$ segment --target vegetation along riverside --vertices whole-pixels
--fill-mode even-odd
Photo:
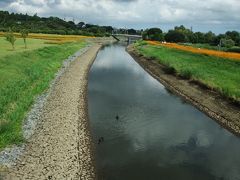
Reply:
[[[84,39],[96,36],[108,36],[113,32],[114,28],[110,26],[101,26],[86,24],[83,22],[76,24],[70,21],[68,22],[56,17],[42,18],[36,15],[32,16],[28,15],[10,13],[6,11],[0,11],[0,28],[3,32],[0,32],[0,63],[1,67],[0,72],[1,93],[0,100],[0,136],[2,137],[0,143],[0,149],[10,144],[23,142],[21,131],[22,122],[26,114],[33,102],[35,97],[47,89],[49,83],[57,71],[61,66],[63,59],[70,55],[80,48],[86,45]],[[206,33],[194,32],[183,26],[177,26],[165,33],[159,28],[152,28],[144,30],[127,29],[130,34],[142,34],[144,41],[137,42],[136,46],[140,53],[147,57],[152,57],[161,63],[168,66],[172,73],[177,73],[184,77],[194,79],[219,92],[225,97],[229,98],[236,102],[240,102],[240,66],[240,33],[236,31],[229,31],[224,34],[216,35],[210,31]],[[115,29],[119,33],[126,33],[125,29]],[[57,34],[42,34],[44,32]],[[38,27],[37,31],[34,27]],[[28,25],[31,21],[31,26]],[[171,43],[165,43],[166,41]]]
[[[166,179],[176,179],[175,172],[180,179],[189,179],[189,177],[203,177],[235,180],[239,180],[240,174],[239,155],[233,163],[233,156],[239,144],[240,125],[240,31],[229,28],[223,31],[210,31],[210,27],[204,26],[206,30],[200,33],[200,29],[180,25],[167,29],[164,23],[150,23],[142,26],[136,25],[139,19],[136,13],[117,11],[113,14],[107,14],[94,20],[83,15],[76,18],[69,17],[62,12],[61,16],[43,16],[17,11],[10,12],[1,8],[0,13],[0,156],[0,180],[3,166],[6,173],[17,176],[21,179],[95,179],[101,177],[108,179],[134,179],[135,175],[131,173],[129,169],[136,170],[139,179],[149,176],[143,172],[154,172],[151,177],[160,175]],[[37,120],[37,129],[29,141],[24,135],[24,125],[29,114],[37,103],[39,97],[49,92],[49,98],[43,106],[46,110],[43,114],[39,113]],[[97,5],[98,9],[106,9],[116,4],[138,3],[144,0],[137,1],[99,1],[104,7]],[[231,157],[228,153],[229,159],[225,161],[223,156],[226,149],[220,147],[227,144],[234,149]],[[226,169],[225,162],[231,162],[234,167],[230,174],[224,173],[218,169]],[[124,19],[125,14],[135,19],[130,21],[124,25],[120,25]],[[193,92],[184,96],[179,86]],[[194,97],[207,97],[197,104]],[[12,1],[11,7],[15,7],[13,2],[23,5],[25,1]],[[221,159],[225,167],[219,167],[217,159]],[[19,154],[15,153],[19,147],[25,147]],[[211,162],[217,163],[216,169],[212,169]],[[204,104],[215,101],[212,106],[204,106]],[[224,139],[223,143],[217,139],[218,135]],[[56,2],[43,2],[49,6]],[[1,6],[11,1],[0,2]],[[146,142],[153,143],[150,149]],[[212,156],[221,153],[221,158]],[[85,12],[73,8],[75,12]],[[217,123],[211,120],[222,119]],[[106,23],[110,18],[112,25]],[[166,80],[159,80],[163,75]],[[129,159],[121,161],[116,158]],[[63,74],[57,75],[64,69]],[[204,165],[209,157],[209,162]],[[10,163],[5,163],[8,158]],[[208,150],[212,146],[214,150]],[[203,121],[199,123],[194,120]],[[181,114],[178,119],[177,114]],[[161,161],[157,162],[158,157]]]
[[[43,92],[48,88],[51,81],[54,78],[55,74],[62,65],[64,59],[71,55],[81,48],[85,47],[88,44],[83,39],[87,37],[81,36],[64,36],[59,37],[55,35],[29,34],[25,41],[21,38],[21,34],[14,34],[8,31],[6,37],[0,37],[0,42],[1,46],[0,53],[0,108],[0,120],[1,118],[0,127],[0,149],[10,144],[18,144],[24,141],[22,134],[22,124],[25,116],[34,101],[35,97]],[[14,45],[14,49],[12,49],[12,41]],[[8,44],[9,38],[11,42]],[[4,36],[4,33],[1,34]]]

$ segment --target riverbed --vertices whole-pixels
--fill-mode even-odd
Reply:
[[[185,179],[183,180],[198,179],[217,179],[236,180],[240,179],[240,139],[223,128],[213,120],[179,97],[173,94],[140,67],[125,50],[125,46],[120,44],[112,44],[103,48],[99,53],[89,73],[88,98],[90,126],[94,138],[95,146],[97,172],[99,179],[114,180],[131,180],[136,179],[140,180],[165,179]]]

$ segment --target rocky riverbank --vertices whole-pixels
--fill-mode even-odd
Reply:
[[[218,93],[205,88],[199,84],[182,78],[165,72],[164,69],[166,69],[164,65],[159,64],[156,60],[152,59],[148,59],[144,57],[135,50],[133,45],[129,45],[127,49],[130,55],[134,58],[136,62],[140,65],[150,74],[172,92],[179,95],[202,111],[215,120],[222,126],[237,135],[240,135],[240,108],[239,106],[224,98]]]

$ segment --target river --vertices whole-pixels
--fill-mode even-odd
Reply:
[[[159,179],[168,180],[213,180],[217,179],[226,180],[240,180],[240,139],[223,128],[214,121],[194,107],[169,91],[160,83],[143,70],[125,50],[125,46],[120,44],[113,44],[103,48],[99,53],[90,71],[89,77],[88,94],[88,105],[91,131],[94,139],[95,147],[97,172],[100,180],[155,180]],[[98,143],[100,136],[103,140]]]

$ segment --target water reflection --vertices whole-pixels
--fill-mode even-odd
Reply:
[[[97,160],[97,164],[100,178],[112,180],[117,179],[121,180],[144,179],[175,179],[227,179],[236,180],[240,179],[240,140],[230,133],[222,128],[212,120],[192,106],[186,103],[174,95],[169,93],[163,86],[144,71],[125,51],[125,46],[113,45],[105,48],[100,51],[90,73],[89,82],[89,112],[92,130],[96,140],[103,135],[105,142],[96,146]],[[115,118],[118,113],[119,121]]]

